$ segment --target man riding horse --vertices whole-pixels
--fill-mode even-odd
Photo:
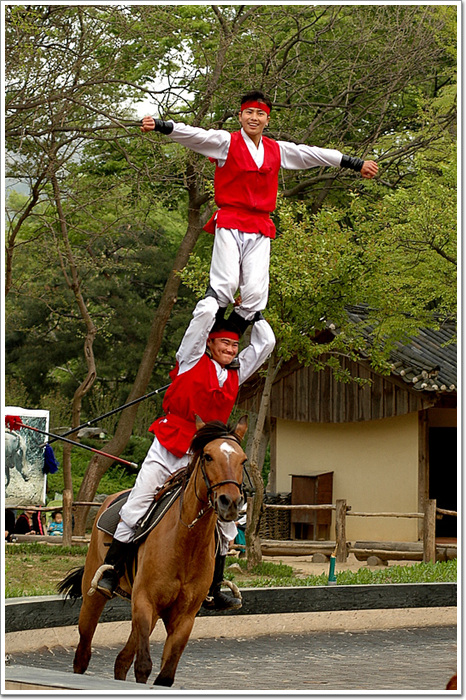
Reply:
[[[177,365],[171,373],[172,382],[166,393],[163,404],[164,415],[156,420],[149,429],[156,436],[142,465],[135,483],[126,503],[120,511],[120,521],[104,563],[114,567],[105,571],[96,588],[108,597],[112,597],[124,570],[126,560],[132,545],[136,525],[146,513],[157,491],[171,474],[188,464],[190,443],[196,431],[196,415],[206,422],[214,420],[227,422],[236,400],[239,388],[263,363],[272,351],[275,344],[274,332],[261,314],[257,313],[251,321],[246,321],[233,310],[228,319],[224,318],[224,309],[219,310],[215,296],[208,295],[197,304],[191,321],[176,355]],[[221,610],[242,607],[239,599],[221,592],[225,561],[230,542],[235,538],[237,531],[235,523],[218,520],[218,545],[213,582],[204,606],[216,610]],[[252,322],[250,343],[237,357],[240,336]]]

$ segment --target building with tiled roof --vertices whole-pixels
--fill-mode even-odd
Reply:
[[[457,413],[457,351],[455,339],[456,328],[452,325],[442,325],[438,330],[423,329],[406,344],[398,343],[391,354],[389,374],[379,374],[364,360],[357,362],[342,357],[342,365],[352,376],[370,380],[362,384],[337,382],[329,368],[317,371],[292,359],[281,368],[272,390],[270,409],[270,475],[267,490],[274,494],[291,493],[293,481],[307,475],[311,483],[318,474],[332,474],[332,502],[344,498],[354,511],[369,512],[423,513],[427,499],[436,499],[439,509],[457,511],[457,485],[456,423]],[[416,541],[422,537],[422,519],[410,518],[361,517],[347,519],[348,540]],[[239,404],[242,409],[258,411],[261,393],[261,381],[255,376],[240,389]],[[456,516],[444,515],[437,519],[437,536],[456,538]],[[365,307],[351,307],[347,311],[355,324],[366,320]],[[317,539],[317,528],[309,526],[295,530],[301,538]],[[325,334],[336,334],[339,330],[329,323]],[[335,530],[333,521],[326,535]],[[364,331],[370,338],[370,327]]]

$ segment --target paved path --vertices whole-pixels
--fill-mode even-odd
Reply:
[[[220,690],[249,691],[274,690],[279,692],[306,691],[311,692],[339,690],[398,691],[443,691],[449,678],[456,670],[456,626],[358,631],[326,631],[301,634],[265,635],[260,637],[191,639],[180,661],[173,690]],[[13,653],[7,663],[71,672],[74,649],[67,647],[45,648],[33,652]],[[95,647],[88,674],[102,678],[113,678],[113,663],[122,646]],[[154,679],[160,660],[163,645],[159,642],[151,642],[151,651],[154,667],[150,682]],[[134,674],[131,668],[127,681],[134,681]]]

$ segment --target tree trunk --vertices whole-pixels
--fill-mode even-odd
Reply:
[[[245,533],[246,543],[247,566],[248,570],[261,563],[262,557],[259,533],[260,520],[263,508],[264,492],[264,487],[259,464],[259,457],[264,427],[268,412],[273,384],[282,362],[274,352],[270,358],[253,437],[249,462],[249,468],[255,492],[253,499],[248,499],[247,522]]]
[[[87,367],[87,375],[75,392],[72,404],[72,427],[77,427],[80,423],[82,399],[92,387],[96,378],[96,368],[93,350],[93,343],[97,332],[81,292],[81,285],[78,271],[69,239],[67,222],[63,208],[60,189],[56,174],[57,163],[53,155],[51,161],[51,180],[59,221],[60,230],[64,248],[64,256],[59,249],[60,262],[67,285],[73,293],[82,318],[86,327],[86,334],[84,344],[84,354]],[[73,494],[71,460],[71,445],[66,444],[63,453],[64,491],[63,496],[63,545],[71,545],[72,531],[72,506]]]

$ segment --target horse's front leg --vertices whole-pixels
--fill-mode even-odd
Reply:
[[[134,644],[136,652],[136,657],[134,669],[137,683],[146,683],[152,669],[152,663],[150,655],[150,648],[149,639],[152,631],[158,618],[150,601],[140,588],[136,591],[133,587],[133,592],[132,596],[134,600],[132,615],[132,631],[128,643],[129,645]]]
[[[125,646],[117,656],[114,667],[114,678],[117,680],[125,680],[132,663],[138,647],[138,632],[137,628],[133,626],[127,642]],[[152,632],[155,625],[154,623],[150,632],[149,637]]]
[[[174,681],[175,674],[180,658],[187,643],[194,623],[196,613],[194,612],[175,618],[172,616],[170,620],[166,622],[167,638],[164,646],[161,664],[161,669],[153,684],[171,687]]]

